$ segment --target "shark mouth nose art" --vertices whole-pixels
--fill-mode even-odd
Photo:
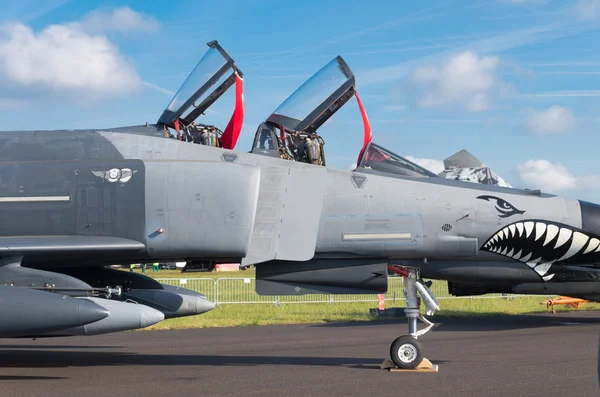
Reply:
[[[553,263],[565,261],[583,263],[598,259],[597,255],[600,251],[600,238],[586,233],[564,224],[538,220],[515,222],[501,229],[485,242],[481,248],[484,251],[495,253],[525,263],[543,277],[548,271]]]

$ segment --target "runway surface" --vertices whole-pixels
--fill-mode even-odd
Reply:
[[[379,369],[393,339],[407,332],[406,320],[388,322],[350,323],[162,331],[131,332],[100,336],[29,340],[2,339],[0,353],[0,396],[243,396],[461,396],[596,397],[600,395],[597,367],[600,326],[600,313],[578,312],[569,314],[462,318],[435,318],[437,326],[421,339],[427,357],[440,366],[439,373],[393,373]]]

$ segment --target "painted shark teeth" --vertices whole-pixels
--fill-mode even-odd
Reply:
[[[584,250],[584,254],[588,254],[589,252],[593,251],[599,247],[600,245],[600,240],[595,238],[592,238],[589,242],[589,243],[585,251]]]
[[[592,237],[580,231],[574,231],[571,227],[540,221],[526,221],[524,222],[516,222],[506,226],[496,232],[483,246],[486,251],[522,262],[538,273],[541,277],[545,277],[552,263],[565,261],[572,258],[576,262],[579,255],[593,254],[600,253],[600,237]]]
[[[522,251],[521,249],[518,253],[511,257],[514,258],[512,259],[519,260],[521,256]]]
[[[550,268],[552,264],[553,263],[544,263],[537,265],[534,269],[540,276],[544,276],[548,271]]]
[[[560,229],[556,243],[554,249],[558,248],[566,243],[571,237],[573,233],[571,230],[564,228],[560,228]]]
[[[523,235],[523,231],[524,227],[523,223],[520,222],[516,224],[516,228],[518,232],[517,235],[519,237]]]
[[[527,265],[532,268],[536,268],[535,267],[542,259],[542,257],[540,257],[535,260],[527,262]]]
[[[559,257],[558,261],[562,261],[567,259],[573,256],[579,252],[585,245],[589,241],[589,237],[579,232],[574,232],[572,235],[572,241],[568,251],[560,258]],[[562,228],[561,232],[566,229]],[[557,244],[558,247],[558,241]]]
[[[536,234],[535,241],[539,240],[545,232],[546,230],[546,224],[539,222],[537,222],[536,225]]]
[[[524,263],[528,262],[532,255],[531,253],[530,253],[525,256],[521,258],[520,257],[520,261],[524,262]]]
[[[535,223],[530,221],[524,223],[525,233],[526,238],[529,238],[535,226]]]
[[[552,273],[554,274],[547,275],[542,277],[542,278],[544,281],[548,281],[553,278],[553,276],[556,274]]]
[[[548,225],[546,231],[546,236],[545,240],[543,244],[545,246],[552,240],[555,238],[558,233],[560,229],[557,226],[553,225]]]

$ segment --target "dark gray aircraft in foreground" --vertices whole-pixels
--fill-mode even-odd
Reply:
[[[409,334],[395,339],[389,348],[392,361],[400,368],[415,368],[424,359],[418,338],[433,325],[420,313],[420,295],[430,316],[440,307],[423,278],[448,280],[450,291],[456,296],[492,293],[559,294],[595,300],[600,293],[600,205],[539,192],[442,178],[373,142],[368,119],[357,93],[353,73],[341,57],[336,57],[306,82],[258,127],[250,152],[234,150],[243,116],[240,71],[215,41],[156,123],[103,130],[0,132],[0,201],[2,266],[0,270],[0,312],[7,320],[0,327],[0,336],[28,336],[44,334],[79,334],[114,319],[131,319],[126,312],[136,305],[172,315],[197,312],[205,301],[188,290],[167,288],[141,275],[108,269],[105,265],[186,259],[190,266],[210,266],[221,261],[256,266],[257,292],[264,295],[341,294],[385,293],[389,270],[404,276]],[[354,96],[357,100],[366,132],[355,170],[328,169],[319,128]],[[236,86],[236,108],[226,131],[194,121],[234,82]],[[423,330],[416,328],[419,319],[429,325]]]

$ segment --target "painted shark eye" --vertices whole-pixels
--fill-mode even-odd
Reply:
[[[506,218],[518,214],[522,214],[526,211],[521,211],[505,200],[501,198],[493,196],[486,195],[482,196],[478,196],[477,199],[481,199],[483,200],[492,202],[496,204],[496,209],[499,213],[499,218]]]

